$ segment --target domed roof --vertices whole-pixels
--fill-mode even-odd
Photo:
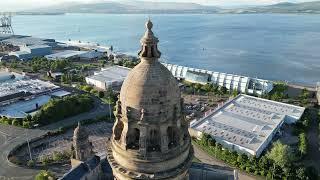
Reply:
[[[122,113],[125,114],[130,108],[130,116],[134,119],[140,118],[142,108],[143,109],[145,118],[157,117],[157,120],[164,120],[170,118],[167,114],[173,114],[173,110],[176,108],[180,109],[180,92],[177,81],[173,76],[170,71],[166,68],[157,60],[161,54],[157,48],[158,39],[153,34],[151,30],[152,26],[152,22],[148,21],[146,25],[147,29],[146,35],[141,39],[142,49],[139,54],[141,61],[136,67],[132,69],[123,83],[120,94],[120,99],[122,106]]]

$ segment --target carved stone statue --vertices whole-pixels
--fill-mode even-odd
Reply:
[[[141,112],[140,121],[143,121],[144,119],[145,111],[142,107]]]
[[[120,115],[121,114],[121,101],[119,100],[116,103],[116,115]],[[118,98],[119,99],[119,98]]]

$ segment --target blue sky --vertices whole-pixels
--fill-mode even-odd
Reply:
[[[111,1],[109,0],[0,0],[0,3],[1,11],[12,11],[31,8],[48,6],[66,2],[79,2],[88,3],[106,1]],[[225,6],[234,6],[255,5],[264,5],[277,3],[282,2],[300,2],[313,1],[311,0],[145,0],[143,1],[165,2],[190,2],[202,4],[206,5]],[[126,1],[124,0],[112,0],[115,1]]]

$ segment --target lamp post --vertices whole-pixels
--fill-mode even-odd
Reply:
[[[26,131],[26,136],[27,140],[28,148],[30,160],[33,160],[32,157],[30,145],[27,131],[26,129],[25,133]]]

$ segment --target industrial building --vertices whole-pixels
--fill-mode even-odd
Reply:
[[[86,51],[78,51],[70,50],[66,50],[54,54],[50,54],[45,56],[48,60],[56,60],[71,59],[78,60],[89,60],[96,59],[100,58],[104,56],[104,53],[100,52],[96,50]]]
[[[166,63],[162,63],[175,77],[179,79],[183,79],[190,82],[203,84],[212,83],[221,86],[225,87],[229,90],[234,91],[232,90],[236,90],[239,92],[249,94],[255,94],[260,95],[268,93],[273,89],[273,83],[267,80],[260,79],[237,75],[217,72],[206,70],[187,67],[176,65]]]
[[[29,79],[26,77],[21,78],[23,79],[16,78],[0,82],[0,103],[4,101],[8,101],[9,100],[23,98],[20,96],[27,96],[40,94],[44,94],[51,91],[59,89],[60,87],[53,84],[52,83],[39,80],[35,79]]]
[[[20,46],[20,51],[14,51],[9,53],[8,55],[11,56],[15,56],[19,59],[22,60],[26,60],[31,59],[34,57],[43,57],[47,55],[52,53],[52,47],[47,45],[33,45],[29,46]]]
[[[299,120],[304,112],[305,108],[255,97],[246,95],[239,95],[235,98],[230,100],[217,108],[202,119],[192,121],[190,124],[192,135],[200,138],[203,132],[210,135],[225,148],[242,153],[259,157],[272,140],[281,127],[284,122],[289,124],[294,123]]]
[[[63,43],[67,46],[66,47],[72,46],[76,47],[80,47],[88,50],[96,50],[103,53],[111,54],[112,48],[112,46],[108,47],[109,46],[101,46],[101,45],[97,43],[87,42],[78,41],[74,41],[68,40],[70,41],[61,42]]]
[[[5,34],[7,35],[0,34],[0,38],[1,50],[2,51],[10,56],[13,56],[21,60],[28,60],[33,58],[34,57],[42,57],[44,56],[52,53],[52,48],[56,47],[57,46],[57,42],[53,39],[49,39],[39,38],[29,36],[19,35],[11,35]]]
[[[5,116],[11,118],[25,118],[29,114],[37,110],[43,105],[47,103],[51,98],[56,97],[62,97],[68,95],[72,93],[62,90],[60,87],[48,82],[43,81],[36,79],[31,79],[23,75],[15,73],[0,71],[0,117]]]
[[[53,47],[57,46],[57,42],[54,39],[40,38],[30,36],[20,35],[16,35],[0,34],[0,42],[6,44],[16,46],[24,46],[41,45],[47,45]]]
[[[30,114],[31,115],[52,98],[57,97],[63,97],[71,94],[70,92],[63,90],[59,87],[49,82],[42,81],[37,79],[30,79],[23,75],[15,73],[0,71],[0,117],[4,116],[10,118],[22,119],[26,117]]]
[[[120,66],[111,66],[113,67],[103,68],[102,68],[100,72],[95,72],[94,75],[90,76],[85,78],[87,83],[87,84],[92,85],[100,89],[106,90],[107,89],[111,87],[113,89],[120,89],[121,86],[124,80],[127,76],[131,69],[129,68],[124,67]]]

